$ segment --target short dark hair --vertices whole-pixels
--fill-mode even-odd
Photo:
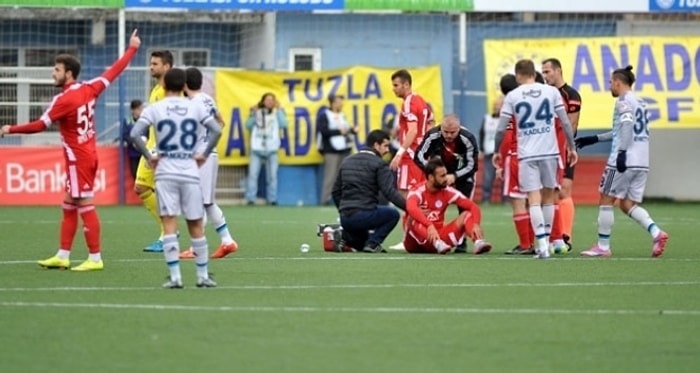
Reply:
[[[186,78],[186,74],[184,70],[178,68],[175,68],[168,70],[164,77],[164,87],[166,91],[173,92],[179,92],[183,91],[185,84]]]
[[[536,70],[535,77],[535,81],[538,83],[545,84],[545,80],[543,75],[541,72],[537,71]]]
[[[634,73],[632,72],[633,68],[633,65],[629,65],[624,68],[620,68],[613,71],[612,75],[612,79],[618,80],[631,87],[634,83],[636,79]]]
[[[374,146],[374,144],[380,144],[384,142],[384,140],[390,140],[390,136],[389,133],[383,130],[377,129],[378,130],[373,130],[367,135],[366,142],[366,146],[370,147],[370,148]]]
[[[153,51],[150,56],[152,58],[160,58],[163,63],[164,64],[168,64],[171,68],[174,64],[174,58],[172,54],[169,50],[156,50],[158,51]]]
[[[499,85],[500,83],[500,88],[503,95],[506,95],[511,91],[517,88],[519,84],[517,82],[516,78],[514,74],[507,74],[503,76],[502,76]]]
[[[186,76],[186,84],[187,88],[191,89],[196,91],[201,89],[203,82],[203,75],[199,69],[195,67],[190,67],[185,70]]]
[[[397,78],[398,78],[403,82],[408,82],[409,85],[412,85],[412,77],[410,73],[405,69],[402,69],[397,71],[392,74],[391,79],[392,81]]]
[[[433,156],[427,163],[424,168],[424,172],[426,177],[430,175],[434,175],[435,172],[438,168],[445,167],[445,164],[440,156]]]
[[[81,69],[81,65],[77,57],[69,54],[60,54],[56,56],[55,61],[56,64],[63,64],[65,72],[69,71],[72,73],[73,79],[77,79],[80,73]]]
[[[332,94],[328,96],[328,103],[330,107],[336,99],[342,99],[346,98],[342,95],[338,95]]]
[[[552,67],[560,69],[562,68],[561,61],[556,58],[547,58],[549,59],[545,59],[542,63],[543,65],[548,63],[552,65]]]
[[[135,99],[130,102],[130,109],[133,110],[138,108],[142,106],[143,104],[143,102],[142,101],[138,99]]]
[[[515,65],[515,74],[518,75],[535,77],[536,71],[533,61],[528,59],[524,59],[518,61]]]

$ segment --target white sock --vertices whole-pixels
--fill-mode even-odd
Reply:
[[[206,208],[207,215],[212,224],[215,228],[221,239],[221,243],[225,245],[233,243],[234,241],[228,229],[225,217],[220,207],[216,204],[212,204]]]
[[[209,257],[208,248],[206,237],[202,237],[200,238],[191,238],[191,246],[194,252],[195,258],[197,277],[208,279],[208,261]]]
[[[651,234],[654,239],[657,238],[661,231],[660,229],[651,218],[647,211],[640,206],[636,205],[628,212],[628,216],[629,216],[644,228]]]
[[[598,246],[603,249],[608,250],[610,249],[610,243],[611,233],[614,222],[614,207],[610,205],[599,205],[598,226]]]
[[[88,259],[96,263],[101,261],[101,253],[99,252],[97,253],[90,253]]]
[[[529,211],[531,223],[535,236],[536,246],[538,249],[538,251],[548,249],[548,245],[546,233],[545,228],[545,224],[543,210],[540,205],[532,205],[529,207]]]
[[[547,204],[549,205],[542,205],[542,210],[544,221],[545,234],[549,236],[551,233],[554,215],[555,209],[555,205],[551,204]]]
[[[170,272],[170,277],[172,281],[181,281],[181,275],[179,263],[179,245],[177,237],[174,233],[169,235],[164,235],[163,240],[164,256]]]
[[[64,260],[69,259],[70,255],[70,250],[60,249],[59,249],[56,255],[59,258]]]

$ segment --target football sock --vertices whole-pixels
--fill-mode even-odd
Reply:
[[[163,235],[163,250],[166,262],[170,272],[170,279],[173,281],[181,281],[181,275],[179,263],[179,245],[177,237],[175,234]]]
[[[61,249],[69,253],[71,249],[78,224],[78,209],[76,205],[65,202],[62,205],[63,216],[60,227],[60,249]],[[64,254],[60,254],[60,250],[58,255],[62,259],[67,259],[68,255]],[[60,256],[65,255],[65,258]]]
[[[93,204],[79,207],[78,212],[79,212],[83,222],[84,237],[90,254],[100,254],[100,233],[101,229],[99,217]]]
[[[563,226],[561,210],[559,204],[554,204],[554,211],[552,223],[552,227],[550,235],[550,239],[553,241],[562,239],[563,235],[562,226]]]
[[[647,211],[643,208],[641,206],[635,205],[628,213],[629,216],[645,229],[651,234],[653,238],[657,238],[661,231],[660,229],[651,218]]]
[[[575,213],[575,206],[572,198],[571,197],[559,200],[559,211],[561,215],[561,219],[562,233],[568,235],[569,237],[573,237],[573,228]]]
[[[532,246],[533,240],[530,235],[531,229],[532,231],[529,215],[526,213],[521,213],[519,214],[514,214],[513,219],[515,226],[516,232],[518,236],[519,242],[519,246],[522,248],[528,248]]]
[[[536,245],[539,250],[546,249],[548,245],[546,232],[545,229],[545,223],[543,211],[542,207],[539,205],[530,205],[529,210],[531,223],[535,237]]]
[[[542,211],[544,222],[545,234],[549,237],[551,234],[554,217],[555,208],[553,204],[549,204],[545,205],[542,205]]]
[[[602,205],[599,207],[598,224],[598,245],[600,248],[610,250],[610,245],[611,232],[614,222],[614,210],[612,205]]]
[[[151,189],[149,189],[139,195],[143,202],[144,206],[155,221],[158,225],[160,229],[160,235],[161,239],[164,239],[164,230],[161,219],[158,212],[157,205],[157,200],[155,192]]]
[[[206,214],[205,219],[207,216],[211,223],[215,228],[221,240],[221,243],[225,245],[233,243],[234,241],[228,229],[225,217],[220,207],[216,203],[206,207]]]
[[[191,246],[195,254],[195,258],[197,277],[202,278],[208,278],[208,261],[209,257],[207,244],[206,237],[199,238],[191,238]]]
[[[69,259],[70,255],[70,250],[60,249],[59,249],[56,255],[58,257],[61,259]]]

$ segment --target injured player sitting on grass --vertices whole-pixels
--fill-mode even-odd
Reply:
[[[426,165],[424,169],[426,181],[412,188],[409,192],[406,202],[406,210],[408,217],[405,228],[404,243],[405,250],[410,253],[431,253],[446,254],[468,237],[474,241],[473,253],[477,255],[489,252],[492,245],[483,239],[483,233],[480,226],[481,218],[480,207],[456,189],[447,185],[447,171],[445,165],[440,157],[433,157]],[[462,210],[462,214],[445,225],[445,211],[450,204],[455,204]]]

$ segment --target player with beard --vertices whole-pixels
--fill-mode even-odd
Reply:
[[[447,169],[440,157],[435,157],[428,161],[424,169],[426,181],[410,190],[406,202],[406,210],[407,214],[406,231],[403,242],[406,251],[410,253],[432,253],[445,254],[468,237],[474,241],[474,254],[478,255],[489,252],[492,245],[483,239],[483,232],[480,226],[481,218],[481,212],[478,206],[455,188],[448,186],[448,178]],[[445,225],[445,211],[450,204],[456,204],[462,211],[460,215]]]

